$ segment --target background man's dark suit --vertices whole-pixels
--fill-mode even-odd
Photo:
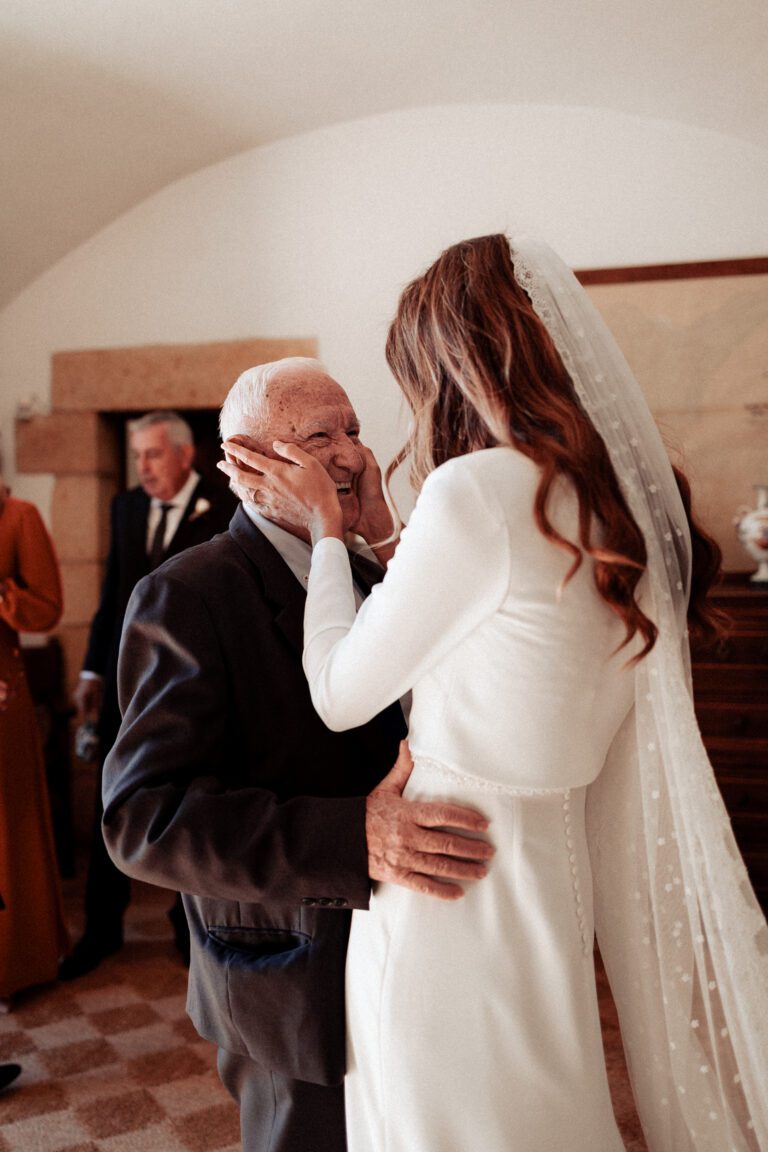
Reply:
[[[132,876],[182,891],[190,924],[192,949],[188,1009],[200,1033],[228,1051],[249,1057],[269,1073],[322,1085],[339,1085],[345,1072],[344,963],[351,908],[366,908],[370,892],[365,826],[365,797],[394,764],[405,729],[400,707],[392,707],[363,728],[343,733],[329,732],[313,709],[301,663],[305,592],[280,555],[239,508],[228,533],[176,557],[139,583],[129,606],[120,658],[120,697],[126,716],[104,770],[104,834],[113,859]],[[282,1147],[339,1151],[345,1147],[342,1110],[335,1124]],[[242,1124],[247,1148],[268,1146],[256,1143],[241,1100]]]
[[[98,726],[100,746],[105,754],[113,744],[120,726],[117,686],[117,665],[120,640],[126,608],[135,584],[151,570],[147,547],[147,526],[151,500],[140,486],[117,496],[112,503],[110,545],[100,603],[92,622],[84,669],[98,673],[103,677],[103,694]],[[101,800],[99,791],[85,895],[86,929],[107,939],[121,936],[123,915],[130,898],[130,880],[114,866],[106,851],[101,834]],[[201,479],[195,488],[165,554],[170,557],[226,529],[236,501],[229,494]]]

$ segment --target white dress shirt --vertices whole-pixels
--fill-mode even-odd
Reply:
[[[149,553],[155,530],[161,518],[163,504],[170,505],[167,518],[163,544],[167,548],[176,532],[182,520],[183,514],[200,479],[200,474],[193,470],[185,483],[171,500],[163,500],[153,497],[151,501],[147,524],[146,546]]]
[[[305,589],[308,583],[312,557],[312,545],[267,519],[258,512],[253,504],[244,502],[243,507],[248,517],[267,538]],[[364,597],[356,582],[352,582],[357,609],[362,604]]]

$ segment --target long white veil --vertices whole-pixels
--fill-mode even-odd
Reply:
[[[650,1152],[751,1152],[768,1149],[768,927],[751,887],[701,738],[693,709],[686,619],[692,546],[686,518],[671,465],[642,392],[608,328],[571,271],[546,245],[523,236],[510,241],[515,275],[550,334],[571,377],[579,400],[606,444],[625,498],[645,538],[649,565],[641,583],[643,608],[660,629],[654,649],[637,667],[635,707],[615,741],[604,770],[588,792],[588,831],[594,876],[597,936],[619,1015],[636,1103]]]

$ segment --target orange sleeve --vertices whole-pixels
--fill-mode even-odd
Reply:
[[[60,619],[63,604],[59,570],[52,541],[35,506],[25,503],[21,509],[17,527],[16,554],[17,565],[15,574],[1,582],[0,618],[17,631],[45,631],[54,627]]]

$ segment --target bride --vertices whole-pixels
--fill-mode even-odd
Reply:
[[[317,711],[332,729],[355,727],[412,688],[410,796],[472,804],[488,815],[497,852],[489,874],[454,904],[393,885],[379,885],[369,912],[355,913],[347,963],[349,1059],[347,1115],[350,1152],[618,1152],[623,1147],[612,1113],[601,1043],[593,964],[595,930],[617,1004],[635,1099],[650,1152],[746,1152],[768,1148],[768,932],[744,871],[695,722],[691,697],[687,629],[711,624],[705,596],[717,567],[716,549],[691,522],[686,481],[673,472],[637,383],[604,324],[570,271],[545,244],[493,235],[454,245],[403,292],[387,343],[388,361],[414,416],[406,450],[419,500],[383,580],[357,614],[335,488],[320,465],[294,445],[275,444],[278,462],[228,443],[227,452],[260,473],[237,472],[267,509],[300,507],[314,544],[305,621],[305,668]]]

